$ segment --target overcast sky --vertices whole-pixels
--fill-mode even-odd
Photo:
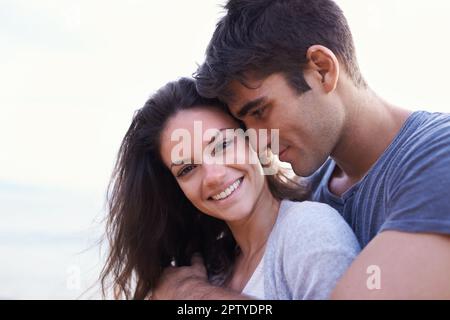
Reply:
[[[149,95],[166,82],[181,76],[189,76],[203,60],[204,52],[216,22],[222,13],[220,5],[224,1],[204,0],[200,1],[138,0],[130,1],[0,0],[0,181],[38,185],[48,185],[101,194],[107,183],[121,139],[130,123],[133,111],[141,107]],[[358,56],[362,71],[372,88],[393,103],[416,110],[450,111],[448,88],[450,45],[449,35],[450,27],[450,1],[440,0],[338,0],[348,19],[354,35]]]

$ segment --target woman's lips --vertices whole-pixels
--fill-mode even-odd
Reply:
[[[241,187],[243,182],[244,182],[244,176],[240,178],[235,181],[240,181],[238,186],[227,196],[225,198],[219,199],[215,199],[212,197],[209,198],[209,200],[214,201],[217,203],[221,203],[225,202],[231,198],[233,198],[235,194],[239,191]]]

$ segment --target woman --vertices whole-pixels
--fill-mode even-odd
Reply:
[[[151,97],[135,115],[122,143],[110,187],[107,233],[110,244],[110,252],[101,276],[104,293],[111,279],[116,297],[143,299],[150,294],[165,267],[188,265],[195,252],[202,255],[211,282],[257,298],[270,299],[325,299],[358,252],[359,246],[351,230],[335,210],[327,205],[305,201],[305,189],[287,178],[280,168],[275,175],[262,175],[263,168],[246,136],[237,132],[232,135],[219,133],[241,127],[227,112],[226,107],[217,100],[201,98],[196,91],[194,80],[182,79],[168,84]],[[174,152],[180,145],[173,133],[186,133],[192,137],[197,134],[201,123],[201,143]]]

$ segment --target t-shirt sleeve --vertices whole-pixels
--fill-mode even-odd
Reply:
[[[352,231],[337,211],[324,204],[308,202],[303,205],[301,212],[296,212],[295,207],[288,212],[278,231],[280,236],[278,242],[279,252],[277,261],[278,267],[278,273],[275,277],[279,283],[276,290],[287,290],[281,298],[288,299],[305,299],[309,300],[328,299],[331,292],[339,279],[348,268],[360,250],[358,242]]]
[[[410,140],[415,142],[406,145],[391,174],[391,181],[387,184],[390,188],[387,194],[389,198],[387,202],[386,219],[379,231],[392,230],[407,232],[439,233],[450,234],[450,120],[437,124],[418,138]]]

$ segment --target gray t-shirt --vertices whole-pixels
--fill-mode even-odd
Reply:
[[[450,114],[420,112],[414,113],[409,117],[396,137],[378,160],[361,181],[352,187],[340,197],[336,196],[329,191],[328,184],[331,175],[335,167],[335,162],[330,159],[309,179],[313,190],[312,200],[329,204],[342,214],[357,236],[361,247],[365,247],[378,233],[387,230],[393,230],[407,232],[450,234]]]
[[[322,203],[306,201],[302,202],[295,202],[284,200],[281,203],[277,220],[269,237],[263,259],[264,285],[264,298],[285,300],[298,299],[327,299],[339,279],[348,268],[360,250],[358,242],[351,229],[337,211],[331,207]],[[253,292],[243,292],[251,295]]]

